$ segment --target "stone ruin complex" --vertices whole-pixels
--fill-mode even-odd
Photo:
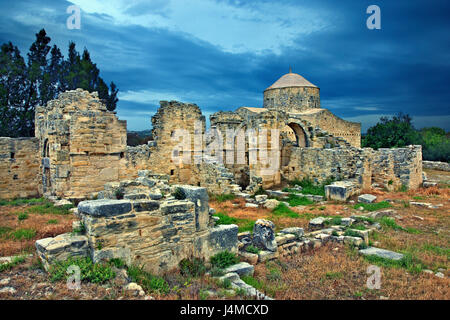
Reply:
[[[242,190],[254,191],[261,186],[266,189],[282,185],[286,181],[308,177],[318,183],[331,178],[339,182],[328,189],[328,198],[344,201],[348,195],[370,187],[374,182],[391,190],[403,185],[413,190],[422,183],[422,158],[420,146],[411,146],[406,148],[373,150],[369,148],[360,149],[360,124],[342,120],[320,105],[319,88],[297,74],[289,72],[264,91],[263,108],[240,107],[234,112],[218,112],[210,116],[211,129],[207,132],[205,118],[197,105],[171,101],[161,101],[160,107],[151,119],[153,140],[147,144],[135,147],[127,146],[127,136],[126,121],[119,120],[114,112],[109,112],[96,94],[79,89],[63,93],[55,100],[35,110],[35,138],[0,138],[0,198],[28,197],[41,195],[78,200],[95,197],[103,188],[105,183],[137,178],[139,170],[150,170],[154,173],[168,175],[170,183],[186,184],[204,187],[211,193],[230,193]],[[274,139],[269,130],[277,130],[281,133]],[[267,131],[266,144],[259,143]],[[265,154],[269,155],[271,161],[267,162],[262,159]],[[339,190],[344,198],[338,195]]]
[[[77,236],[67,235],[39,240],[36,244],[39,254],[47,267],[52,261],[74,256],[90,256],[95,261],[113,258],[122,258],[128,263],[145,264],[152,272],[161,273],[176,267],[181,259],[196,256],[207,258],[223,250],[237,252],[239,246],[237,226],[215,226],[208,204],[208,194],[253,192],[261,188],[275,188],[295,179],[309,178],[319,184],[331,178],[336,181],[325,187],[327,199],[343,201],[375,184],[390,190],[403,186],[413,190],[422,184],[422,157],[421,146],[392,149],[360,149],[360,124],[343,120],[321,107],[319,88],[297,74],[289,72],[265,90],[262,108],[242,107],[233,112],[218,112],[210,116],[211,129],[206,131],[206,120],[198,106],[174,101],[161,101],[160,107],[152,118],[152,140],[148,144],[135,147],[128,147],[126,121],[119,120],[115,112],[108,111],[97,95],[80,89],[61,93],[58,98],[35,110],[35,138],[0,138],[0,199],[7,198],[43,196],[55,199],[62,198],[80,202],[76,211],[85,232]],[[266,256],[272,257],[277,250],[272,226],[263,220],[255,225],[264,234],[263,239],[253,238],[255,243],[268,237],[273,239]],[[295,229],[292,235],[279,239],[278,244],[283,243],[283,251],[298,250],[305,243]],[[175,190],[182,190],[183,199],[176,199],[172,195]]]

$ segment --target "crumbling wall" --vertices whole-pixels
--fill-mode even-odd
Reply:
[[[53,262],[66,259],[70,256],[90,256],[94,262],[116,258],[122,259],[129,265],[143,266],[146,270],[154,274],[162,274],[178,267],[182,259],[195,257],[207,260],[213,255],[225,250],[238,253],[238,227],[234,225],[219,226],[215,227],[210,215],[207,192],[205,188],[180,185],[169,186],[166,179],[157,179],[149,171],[140,171],[138,179],[117,182],[116,188],[120,189],[124,200],[104,199],[83,201],[78,206],[77,213],[85,227],[84,235],[67,235],[43,239],[36,242],[37,251],[46,268]],[[184,199],[175,199],[170,193],[180,189]],[[113,189],[105,189],[104,196],[116,196],[118,192],[111,192]],[[165,195],[161,194],[159,190],[166,190]],[[113,184],[107,188],[114,188]]]
[[[39,196],[40,175],[39,174],[40,161],[39,152],[39,143],[37,138],[16,138],[0,137],[0,199],[26,198]]]
[[[109,112],[99,98],[96,92],[90,93],[81,89],[61,93],[57,99],[50,101],[45,107],[36,107],[36,127],[35,134],[39,141],[39,153],[42,158],[41,171],[43,180],[41,193],[55,196],[71,198],[85,198],[88,194],[102,190],[105,183],[111,181],[118,181],[120,176],[120,169],[123,164],[126,150],[126,121],[120,121],[114,112]]]
[[[282,168],[284,178],[290,181],[297,179],[301,180],[305,178],[311,179],[317,183],[321,183],[330,178],[337,180],[353,179],[362,173],[365,159],[361,149],[351,148],[332,148],[328,149],[314,148],[298,148],[292,147],[290,159],[288,165]]]

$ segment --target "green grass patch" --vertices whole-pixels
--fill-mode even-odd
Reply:
[[[305,179],[299,180],[297,179],[290,182],[291,186],[298,185],[302,187],[301,193],[304,194],[318,195],[325,196],[325,186],[331,184],[334,180],[333,178],[329,178],[322,183],[320,184],[315,184],[312,180],[308,178],[303,178]]]
[[[434,245],[427,243],[422,246],[422,248],[423,250],[432,252],[438,255],[445,256],[447,256],[447,258],[450,258],[450,249],[446,248],[444,248]]]
[[[361,203],[354,205],[353,209],[358,209],[361,207],[368,211],[376,211],[381,209],[388,208],[392,207],[392,206],[389,202],[385,201],[380,201],[382,202],[374,203]]]
[[[170,287],[166,280],[162,277],[153,275],[149,272],[145,271],[143,267],[133,265],[128,268],[128,274],[133,281],[142,286],[143,289],[148,292],[156,292],[162,294],[168,294],[170,291]]]
[[[238,231],[241,232],[249,231],[252,232],[255,221],[248,219],[240,219],[228,216],[225,213],[219,212],[213,215],[220,218],[219,219],[216,223],[218,225],[225,225],[234,224],[238,225]]]
[[[347,229],[344,233],[344,236],[348,236],[355,237],[363,238],[361,234],[356,231],[351,229]]]
[[[239,263],[239,259],[237,255],[229,252],[230,251],[223,251],[215,255],[210,258],[211,265],[214,267],[217,267],[221,269],[224,269],[232,265]]]
[[[364,231],[362,230],[367,230],[367,228],[362,224],[352,224],[351,227],[353,229],[359,230]]]
[[[299,214],[291,210],[287,205],[283,203],[279,203],[272,211],[273,215],[283,217],[295,218],[299,218],[300,216]]]
[[[4,226],[0,226],[0,238],[4,238],[8,237],[12,229],[12,228]]]
[[[15,266],[20,264],[24,262],[25,260],[26,259],[22,256],[17,256],[13,258],[11,262],[7,263],[0,264],[0,272],[2,272],[8,270],[9,270]]]
[[[29,213],[42,214],[42,215],[46,214],[50,214],[65,215],[70,214],[70,208],[71,210],[74,206],[71,204],[55,207],[52,202],[48,202],[40,205],[35,205],[27,209],[26,212]]]
[[[340,272],[326,272],[325,277],[327,279],[336,279],[343,278],[343,274]]]
[[[184,259],[180,261],[179,265],[181,274],[184,276],[191,277],[199,277],[205,274],[206,272],[206,267],[203,260],[198,258],[193,258],[191,259]]]
[[[58,224],[58,220],[54,219],[51,219],[47,221],[47,224]]]
[[[250,253],[257,254],[260,252],[260,249],[252,245],[250,245],[246,248],[246,252]]]
[[[22,229],[18,229],[11,233],[12,237],[16,240],[30,240],[36,236],[36,232],[34,229],[30,229],[20,228]]]
[[[302,206],[309,205],[313,204],[314,202],[305,197],[300,197],[294,194],[289,194],[287,201],[291,207],[299,206],[302,205]]]
[[[89,257],[84,257],[82,258],[70,258],[64,261],[59,261],[51,265],[49,269],[49,273],[50,281],[55,282],[53,281],[67,280],[71,274],[67,273],[68,268],[73,265],[80,267],[80,280],[89,282],[94,283],[104,283],[114,278],[116,274],[113,272],[110,264],[102,263],[93,263]]]
[[[29,216],[27,213],[23,212],[21,213],[19,213],[18,216],[18,220],[21,221],[26,220]]]
[[[420,230],[410,227],[405,228],[397,224],[393,218],[387,217],[382,217],[379,221],[382,226],[393,229],[394,230],[404,231],[408,233],[415,234],[421,234],[422,232]]]
[[[31,205],[44,203],[48,202],[48,200],[44,198],[31,198],[27,199],[22,199],[4,200],[0,200],[0,206],[16,206],[29,204]]]
[[[264,284],[263,282],[258,280],[251,276],[247,276],[249,275],[245,276],[242,276],[241,279],[247,284],[253,287],[258,290],[262,290],[264,286]]]
[[[236,199],[236,195],[232,194],[214,194],[209,197],[212,198],[212,200],[214,200],[220,203],[227,201],[230,201]]]
[[[331,219],[329,220],[325,220],[324,223],[326,225],[341,225],[342,223],[342,218],[340,217],[331,217]]]

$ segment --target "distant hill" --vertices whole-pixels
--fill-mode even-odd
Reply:
[[[127,145],[130,146],[135,146],[145,144],[149,141],[153,139],[152,138],[151,130],[144,130],[142,131],[128,131],[127,134]]]

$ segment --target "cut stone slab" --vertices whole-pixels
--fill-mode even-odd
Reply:
[[[106,217],[119,215],[124,214],[130,212],[132,208],[131,201],[127,200],[115,200],[104,199],[100,200],[93,200],[83,201],[79,203],[78,208],[78,212],[97,217]]]
[[[263,205],[266,208],[270,210],[272,210],[278,206],[280,202],[278,200],[274,199],[269,199],[265,201]]]
[[[402,259],[405,256],[402,254],[387,250],[374,247],[370,247],[365,249],[359,250],[360,253],[364,255],[372,255],[387,259],[393,260],[397,261]]]
[[[246,202],[245,207],[250,208],[257,208],[260,206],[257,204],[251,203],[247,203]]]
[[[376,196],[369,194],[363,194],[359,196],[358,197],[358,202],[361,203],[373,203],[377,198]]]
[[[353,195],[357,193],[359,189],[353,182],[349,181],[337,181],[330,185],[325,186],[325,190],[326,198],[330,200],[342,201],[346,201]]]
[[[295,235],[299,240],[304,234],[304,229],[299,227],[288,227],[290,228],[286,228],[280,231],[280,233],[287,234],[291,234]]]
[[[347,226],[351,226],[352,224],[355,220],[351,218],[342,218],[341,221],[342,225]]]
[[[218,278],[221,282],[228,280],[232,282],[239,280],[240,280],[239,274],[238,274],[234,272],[230,272]]]
[[[68,201],[70,200],[63,199],[58,201],[57,200],[54,204],[54,207],[61,207],[67,205],[72,205],[72,202]]]
[[[88,244],[88,239],[86,236],[74,235],[70,233],[65,233],[52,238],[46,238],[37,240],[35,244],[37,251],[39,257],[43,263],[45,269],[48,270],[49,267],[53,262],[66,260],[72,257],[85,257],[89,256],[90,252]]]
[[[239,275],[240,276],[253,276],[254,270],[254,266],[246,262],[242,262],[228,267],[223,271],[226,273],[235,273]]]
[[[250,253],[251,252],[240,251],[238,254],[244,261],[249,263],[253,265],[257,264],[258,260],[258,254]]]

